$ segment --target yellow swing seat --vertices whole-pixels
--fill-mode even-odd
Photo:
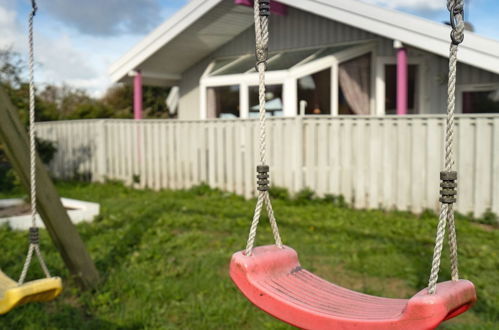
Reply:
[[[31,302],[46,302],[55,299],[62,291],[62,280],[58,277],[54,277],[36,280],[24,283],[25,284],[20,285],[2,272],[0,270],[0,315],[8,312],[18,306]]]

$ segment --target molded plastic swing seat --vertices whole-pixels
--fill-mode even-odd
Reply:
[[[254,248],[252,256],[245,256],[243,250],[233,255],[230,267],[231,278],[246,297],[259,308],[287,323],[306,329],[433,329],[445,320],[452,318],[468,310],[476,300],[474,284],[466,280],[442,282],[437,285],[436,294],[430,296],[425,288],[410,299],[396,299],[377,297],[352,291],[330,283],[301,268],[296,252],[289,247],[279,248],[274,245]]]
[[[27,282],[22,285],[18,286],[17,282],[16,282],[0,271],[0,315],[8,312],[17,306],[31,302],[44,302],[53,300],[62,292],[62,280],[58,277],[54,277]]]

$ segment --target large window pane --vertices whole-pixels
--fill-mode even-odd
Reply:
[[[234,85],[230,86],[212,87],[207,88],[207,118],[236,118],[240,116],[239,97],[239,85]]]
[[[229,57],[231,58],[226,58],[218,59],[215,61],[211,70],[210,74],[212,74],[218,71],[222,68],[233,62],[239,58],[240,57]]]
[[[266,90],[266,113],[270,116],[283,116],[283,110],[282,85],[267,85]],[[249,118],[259,117],[259,91],[258,86],[249,86]]]
[[[327,69],[301,78],[297,81],[298,109],[299,114],[304,109],[304,114],[311,115],[331,114],[331,69]]]
[[[397,85],[397,70],[396,65],[385,65],[385,114],[396,114]],[[419,113],[417,101],[417,87],[418,65],[409,65],[408,70],[408,114],[415,114]]]
[[[491,90],[487,91],[475,91],[463,92],[462,97],[462,101],[463,105],[462,112],[465,113],[499,113],[499,90]]]
[[[283,70],[288,69],[292,67],[318,51],[317,49],[310,49],[306,50],[288,51],[280,54],[271,59],[268,64],[268,70]]]
[[[236,61],[235,61],[229,65],[224,69],[216,73],[215,75],[223,75],[236,74],[243,73],[251,69],[255,66],[256,61],[254,56],[247,56],[245,57],[241,57]]]

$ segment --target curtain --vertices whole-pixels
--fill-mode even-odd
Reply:
[[[348,104],[353,112],[358,115],[368,115],[370,112],[370,97],[371,55],[368,54],[343,63],[339,65],[339,83]]]

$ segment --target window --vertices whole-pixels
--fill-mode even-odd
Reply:
[[[462,113],[499,113],[499,89],[495,90],[479,91],[466,91],[462,93]]]
[[[299,114],[314,115],[331,114],[331,69],[327,69],[304,77],[298,79],[297,84],[298,106]]]
[[[360,56],[372,52],[377,45],[373,42],[360,42],[356,44],[343,44],[318,48],[280,50],[269,54],[266,76],[267,89],[265,99],[268,116],[292,116],[297,114],[318,115],[338,115],[339,99],[345,107],[345,113],[358,114],[370,113],[371,99],[371,55]],[[254,54],[241,55],[214,59],[205,70],[200,81],[201,92],[200,113],[202,118],[250,118],[258,116],[258,91],[259,75],[255,70],[255,61]],[[340,79],[339,74],[343,70],[345,75]],[[338,83],[341,88],[337,89]]]
[[[396,114],[397,94],[397,69],[395,64],[389,64],[385,66],[385,113],[389,115],[392,114]],[[419,113],[419,109],[417,102],[417,91],[418,69],[418,65],[408,65],[408,114],[415,114]]]
[[[239,85],[230,85],[232,86],[210,87],[207,90],[207,118],[237,118],[240,116],[239,101]]]
[[[266,112],[268,116],[283,116],[282,86],[282,85],[266,85]],[[258,86],[249,86],[249,117],[254,118],[259,116],[259,90]]]

